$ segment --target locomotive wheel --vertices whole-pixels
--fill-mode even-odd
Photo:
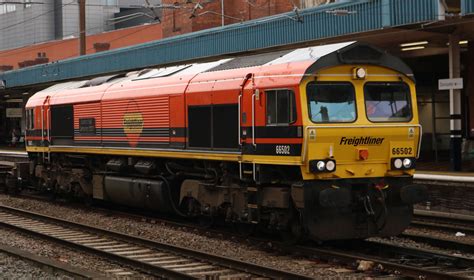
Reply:
[[[199,223],[199,225],[204,228],[210,228],[214,225],[215,221],[214,217],[213,216],[205,215],[201,215],[198,217]]]
[[[84,202],[87,207],[92,207],[96,206],[95,200],[94,200],[92,196],[85,196],[83,199]]]
[[[255,233],[256,229],[256,224],[246,223],[235,223],[234,226],[235,230],[238,234],[243,236],[246,237],[250,236]]]
[[[5,179],[5,193],[6,193],[14,195],[19,193],[19,190],[17,184],[16,178],[15,178],[11,175],[8,174]]]
[[[179,210],[184,213],[189,217],[194,217],[199,216],[199,212],[200,206],[199,202],[194,199],[195,198],[189,197],[185,197],[179,206]]]
[[[291,222],[287,229],[282,231],[281,233],[281,237],[284,243],[288,245],[291,245],[296,244],[302,240],[304,235],[303,232],[303,226],[298,222]]]
[[[284,244],[288,245],[292,245],[296,244],[300,242],[304,239],[305,233],[304,235],[304,230],[299,220],[300,219],[292,219],[289,223],[288,227],[280,232],[280,235],[282,240]]]

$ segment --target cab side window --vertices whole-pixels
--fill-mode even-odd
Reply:
[[[30,109],[26,110],[26,128],[30,130],[34,129],[34,109]]]
[[[292,123],[296,121],[296,106],[295,95],[293,91],[288,89],[279,89],[277,90],[269,90],[265,91],[266,95],[266,121],[267,125],[287,125]]]

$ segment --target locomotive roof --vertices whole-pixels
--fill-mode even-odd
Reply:
[[[314,75],[319,69],[344,64],[373,64],[388,67],[404,74],[413,79],[413,74],[410,69],[402,60],[374,47],[356,42],[346,42],[334,44],[308,47],[296,49],[222,59],[209,62],[189,64],[141,70],[122,74],[98,77],[90,80],[61,83],[52,86],[37,93],[29,100],[33,103],[38,97],[38,102],[48,96],[57,101],[53,103],[70,103],[65,100],[76,93],[84,97],[84,93],[81,89],[89,88],[86,95],[93,101],[101,98],[104,92],[116,84],[121,83],[152,80],[156,83],[160,83],[161,78],[167,77],[166,81],[174,83],[182,83],[187,81],[198,82],[213,80],[219,72],[219,78],[226,79],[235,78],[250,72],[255,73],[276,74],[284,69],[290,69],[292,74],[301,76],[308,75]]]

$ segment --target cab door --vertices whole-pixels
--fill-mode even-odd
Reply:
[[[50,140],[50,103],[50,96],[46,96],[44,101],[41,107],[40,108],[40,118],[41,138],[41,145],[44,146],[49,146],[51,141]]]
[[[239,116],[239,128],[240,147],[242,154],[251,153],[256,149],[255,129],[256,99],[259,92],[254,86],[253,82],[251,80],[253,76],[249,73],[243,81],[241,88],[241,92],[239,96],[238,104]]]
[[[244,106],[248,113],[247,119],[243,118],[242,124],[244,128],[242,138],[246,137],[243,153],[258,156],[299,156],[301,151],[301,128],[296,124],[297,118],[296,96],[294,90],[287,88],[281,88],[271,89],[259,89],[249,90],[246,97],[244,93],[245,102],[250,103],[250,106]]]

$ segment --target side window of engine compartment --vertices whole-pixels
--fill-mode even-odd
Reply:
[[[288,89],[278,89],[276,90],[269,90],[265,91],[266,97],[266,121],[267,125],[287,125],[292,123],[296,121],[296,106],[295,95],[293,91]]]

